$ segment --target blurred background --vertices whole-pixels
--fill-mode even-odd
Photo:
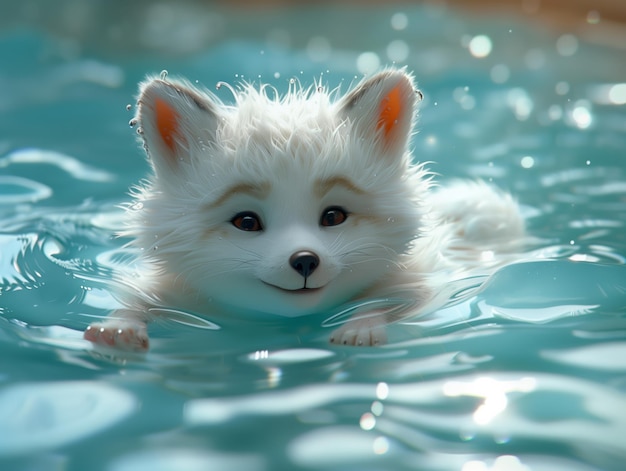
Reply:
[[[4,29],[25,26],[40,28],[67,40],[67,54],[78,53],[82,47],[102,52],[121,51],[135,52],[142,51],[176,54],[192,53],[220,41],[223,37],[236,35],[242,38],[267,39],[274,42],[289,41],[291,46],[298,47],[311,38],[311,32],[324,30],[327,39],[335,48],[355,43],[351,28],[346,27],[346,21],[359,18],[363,11],[382,6],[389,7],[393,4],[400,8],[423,4],[438,9],[457,9],[461,14],[479,18],[512,17],[534,23],[553,30],[571,33],[588,41],[626,50],[626,3],[622,0],[444,0],[377,2],[372,0],[354,1],[296,1],[278,0],[258,1],[250,0],[216,1],[197,0],[173,1],[40,0],[10,1],[0,1],[0,26]],[[316,11],[321,14],[290,16],[291,9]],[[367,34],[358,40],[367,41]]]

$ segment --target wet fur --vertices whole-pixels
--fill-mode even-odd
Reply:
[[[515,201],[509,195],[482,182],[457,181],[445,186],[434,186],[431,173],[410,153],[409,144],[421,97],[410,74],[391,68],[363,81],[344,97],[319,87],[303,89],[295,85],[282,97],[266,86],[243,85],[234,93],[235,105],[226,105],[206,90],[200,90],[185,81],[150,77],[140,85],[136,122],[154,172],[152,177],[134,191],[123,235],[132,239],[130,246],[137,251],[144,267],[140,290],[150,296],[126,295],[127,309],[116,311],[108,320],[90,326],[84,336],[95,343],[138,351],[148,348],[146,325],[152,318],[150,308],[158,305],[233,316],[243,312],[297,317],[326,311],[360,299],[396,296],[411,299],[414,312],[428,303],[445,282],[478,271],[485,273],[505,260],[524,235],[524,225]],[[383,310],[350,321],[331,335],[331,343],[375,345],[386,341],[384,325],[394,319]],[[303,252],[315,254],[320,263],[306,278],[289,265],[290,256]],[[233,226],[232,217],[245,210],[260,215],[263,231],[246,232]],[[347,210],[347,220],[335,226],[324,227],[319,215],[333,206]],[[495,256],[484,259],[485,250]]]

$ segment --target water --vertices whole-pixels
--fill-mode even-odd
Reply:
[[[623,53],[569,35],[551,34],[508,19],[469,19],[444,9],[412,7],[334,11],[330,19],[322,9],[232,15],[162,6],[152,8],[143,23],[140,17],[119,18],[117,36],[84,32],[80,42],[55,38],[55,15],[45,24],[4,30],[0,36],[0,251],[0,468],[4,470],[357,470],[566,471],[622,470],[626,459],[626,183],[626,121]],[[424,95],[419,135],[414,138],[415,154],[447,178],[465,177],[489,179],[515,193],[528,215],[530,232],[540,240],[523,262],[500,270],[473,297],[454,303],[421,321],[393,327],[390,346],[362,349],[331,347],[325,342],[329,314],[305,321],[283,319],[275,323],[217,322],[182,313],[152,327],[153,347],[146,356],[115,357],[96,353],[80,338],[84,327],[113,308],[111,271],[131,263],[113,234],[121,222],[118,204],[126,200],[126,189],[149,171],[128,124],[137,82],[148,72],[182,75],[213,89],[219,81],[264,80],[285,91],[292,79],[308,84],[321,77],[330,86],[347,86],[363,72],[394,61],[414,71]],[[227,101],[227,86],[215,91]]]

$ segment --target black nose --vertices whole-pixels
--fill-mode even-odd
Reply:
[[[300,251],[295,253],[290,257],[289,262],[293,269],[299,273],[302,277],[307,278],[312,274],[319,265],[320,261],[318,256],[314,253],[310,251]]]

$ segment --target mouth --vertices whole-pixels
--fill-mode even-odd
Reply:
[[[295,289],[291,289],[283,288],[273,284],[262,282],[265,284],[282,292],[293,294],[311,294],[316,293],[322,290],[324,286],[320,287],[312,288],[304,286],[305,287]]]
[[[278,289],[292,293],[315,293],[321,291],[322,288],[308,288],[304,287],[306,288],[302,288],[294,290],[285,290],[281,288]]]

